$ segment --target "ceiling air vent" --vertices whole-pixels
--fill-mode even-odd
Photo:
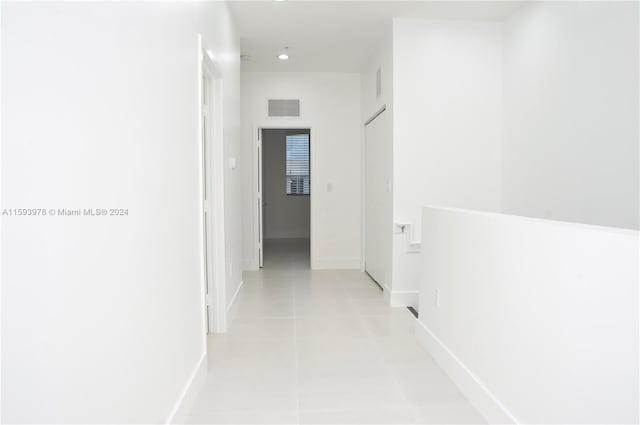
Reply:
[[[268,117],[300,117],[300,99],[268,99]]]

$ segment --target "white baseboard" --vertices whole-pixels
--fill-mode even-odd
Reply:
[[[391,307],[403,307],[410,306],[417,307],[419,299],[419,291],[395,291],[391,290],[388,286],[383,284],[383,294],[385,302]]]
[[[415,335],[419,343],[428,350],[438,364],[456,384],[462,393],[490,424],[516,424],[521,423],[500,401],[446,345],[424,324],[420,320],[416,320]]]
[[[197,396],[205,382],[207,374],[207,355],[205,351],[202,355],[175,405],[172,410],[166,422],[168,424],[184,424],[188,418],[188,416],[193,406]]]
[[[391,306],[391,290],[387,285],[383,284],[381,284],[383,288],[383,298],[385,302],[387,305]]]
[[[322,259],[312,259],[311,264],[311,268],[314,270],[359,270],[361,267],[361,258],[350,258],[346,259],[342,258],[333,259],[327,258]]]
[[[419,293],[418,291],[389,291],[388,299],[385,295],[385,299],[391,307],[400,307],[409,306],[418,307]]]
[[[238,307],[240,303],[240,295],[245,281],[241,281],[229,304],[227,307],[227,318],[226,322],[227,328],[229,327],[236,315]]]

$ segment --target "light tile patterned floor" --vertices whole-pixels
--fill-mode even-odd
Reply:
[[[237,315],[227,334],[211,336],[209,340],[209,375],[189,418],[190,423],[268,424],[325,424],[484,423],[483,419],[459,392],[453,383],[417,343],[413,335],[414,318],[406,308],[389,308],[384,303],[381,291],[366,275],[358,271],[309,271],[308,241],[285,240],[267,244],[264,270],[244,273],[244,287],[239,302]]]

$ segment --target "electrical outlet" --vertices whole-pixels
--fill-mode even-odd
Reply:
[[[435,300],[436,309],[437,308],[439,308],[440,304],[440,289],[436,289]]]

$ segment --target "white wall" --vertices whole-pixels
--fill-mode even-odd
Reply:
[[[639,236],[635,231],[488,213],[425,207],[423,223],[423,272],[420,296],[420,314],[415,333],[490,423],[513,421],[521,423],[638,423],[639,338],[638,313]]]
[[[242,73],[242,155],[244,186],[243,194],[244,202],[243,214],[244,238],[244,264],[246,269],[257,269],[257,242],[256,197],[257,167],[255,149],[257,126],[276,128],[311,128],[311,268],[359,268],[361,255],[361,147],[360,112],[360,75],[353,73]],[[266,102],[267,98],[301,98],[301,119],[270,119],[266,117]]]
[[[639,194],[639,51],[639,2],[612,2],[534,2],[524,7],[505,23],[505,123],[503,185],[503,207],[507,213],[637,229],[640,225]]]
[[[310,196],[287,196],[286,191],[286,134],[295,134],[290,131],[273,129],[264,131],[262,140],[263,154],[263,199],[266,204],[263,208],[264,232],[264,239],[301,238],[310,238]]]
[[[390,22],[380,42],[378,48],[374,53],[365,63],[361,72],[361,99],[362,125],[367,120],[385,104],[388,112],[392,111],[393,105],[393,44],[393,29]],[[376,89],[376,71],[381,68],[382,70],[382,88],[380,96],[377,96]]]
[[[502,36],[500,23],[464,21],[431,21],[404,19],[396,19],[393,26],[394,144],[393,154],[394,168],[394,221],[414,224],[416,235],[420,235],[422,205],[439,205],[496,211],[500,210],[501,182],[502,87]],[[393,290],[416,298],[420,273],[419,256],[407,252],[407,240],[405,235],[396,235],[394,239],[393,270]]]
[[[2,3],[2,208],[129,208],[128,217],[2,217],[2,421],[7,422],[157,423],[166,421],[204,353],[201,295],[202,282],[198,120],[198,31],[215,55],[224,75],[225,150],[229,156],[236,152],[239,117],[239,46],[225,3]],[[239,221],[234,223],[238,198],[230,194],[227,199],[229,261],[240,261]],[[229,172],[225,183],[237,193],[238,179]]]

